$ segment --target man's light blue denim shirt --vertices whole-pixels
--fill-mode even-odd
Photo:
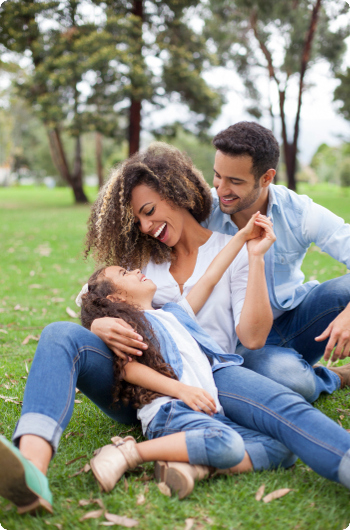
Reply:
[[[299,195],[283,186],[270,184],[267,214],[272,220],[277,239],[265,256],[265,268],[270,299],[275,319],[285,311],[293,309],[300,304],[310,290],[320,283],[315,280],[304,283],[305,276],[301,270],[302,261],[312,241],[325,252],[340,262],[344,263],[350,270],[350,225],[327,209],[315,203],[308,196]],[[221,212],[216,189],[212,188],[213,206],[210,216],[202,225],[212,230],[231,235],[237,234],[238,229],[229,215]]]

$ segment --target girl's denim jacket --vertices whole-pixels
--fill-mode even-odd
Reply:
[[[243,364],[243,358],[239,355],[225,353],[215,341],[200,327],[196,321],[192,319],[186,311],[176,303],[167,303],[161,309],[165,311],[171,312],[191,335],[205,354],[210,362],[213,371],[231,365],[239,365]],[[171,335],[157,317],[156,312],[147,312],[143,313],[151,325],[159,342],[160,350],[165,361],[170,364],[179,379],[181,379],[183,368],[182,359],[176,344]]]

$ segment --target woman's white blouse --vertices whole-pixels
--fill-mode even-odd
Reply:
[[[214,289],[205,305],[197,314],[197,320],[206,332],[212,336],[225,352],[234,354],[237,342],[236,328],[238,324],[245,297],[248,277],[248,256],[245,244],[242,249]],[[223,247],[227,244],[232,237],[218,232],[214,232],[205,244],[199,247],[197,261],[192,275],[184,285],[182,294],[177,283],[169,271],[170,266],[169,262],[158,265],[151,262],[141,271],[158,286],[153,301],[154,308],[160,308],[167,302],[178,302],[185,298],[195,284],[204,273],[211,262]]]

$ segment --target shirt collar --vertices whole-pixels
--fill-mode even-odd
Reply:
[[[276,194],[274,188],[275,187],[271,184],[270,183],[269,190],[268,201],[267,212],[267,216],[271,216],[272,214],[272,209],[274,205],[277,209],[280,214],[281,212],[281,210],[279,205],[277,201]]]

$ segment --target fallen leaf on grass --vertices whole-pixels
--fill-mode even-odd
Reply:
[[[77,436],[81,437],[85,435],[82,433],[74,432],[70,432],[66,434],[65,437],[67,439],[69,438],[67,437],[73,436]]]
[[[78,520],[81,522],[88,519],[96,519],[103,515],[104,510],[103,509],[99,509],[99,510],[92,511],[87,513],[82,517]]]
[[[105,515],[106,520],[115,524],[126,527],[133,527],[138,525],[139,524],[137,520],[132,519],[125,516],[121,516],[113,514],[106,512]]]
[[[80,456],[79,456],[65,463],[66,466],[70,465],[78,460],[83,458],[87,458],[87,455],[85,454]]]
[[[169,487],[167,486],[165,482],[161,482],[158,484],[157,485],[161,493],[169,497],[171,497],[171,491]]]
[[[265,490],[265,484],[262,484],[258,489],[255,495],[255,499],[258,501],[260,501],[262,498],[264,494]]]
[[[16,404],[21,404],[21,402],[16,401],[17,397],[14,397],[14,398],[6,396],[0,395],[0,399],[2,399],[6,401],[4,402],[8,402]]]
[[[342,428],[342,424],[340,420],[338,418],[337,422]]]
[[[29,335],[23,340],[24,341],[20,344],[25,345],[29,343],[29,340],[39,341],[40,337],[40,335],[36,335],[36,336],[33,335]]]
[[[74,403],[77,404],[81,404],[82,402],[82,400],[74,400]]]
[[[72,308],[67,307],[66,310],[67,314],[72,318],[79,318],[79,316],[76,312],[71,309]]]
[[[61,303],[65,301],[65,298],[58,297],[55,297],[51,298],[51,301],[54,303]]]
[[[29,374],[29,372],[28,365],[26,361],[24,361],[25,363],[25,369],[27,374]]]
[[[21,304],[17,304],[14,308],[15,311],[29,311],[29,308],[28,307],[24,307],[24,308],[19,305]]]
[[[283,488],[274,491],[263,498],[263,502],[267,503],[271,502],[271,501],[282,497],[289,493],[292,490],[288,488]]]
[[[144,495],[143,494],[139,494],[138,496],[137,494],[137,505],[141,505],[145,503],[146,500]]]
[[[185,525],[184,530],[191,530],[195,523],[195,519],[193,518],[187,518],[185,521]]]
[[[8,334],[8,331],[3,329],[0,329],[0,333]]]
[[[103,508],[104,510],[104,505],[102,499],[81,499],[78,503],[79,506],[86,506],[90,504],[98,504],[102,510]]]
[[[29,285],[29,288],[32,289],[41,289],[42,287],[42,285],[36,284],[33,284]]]

